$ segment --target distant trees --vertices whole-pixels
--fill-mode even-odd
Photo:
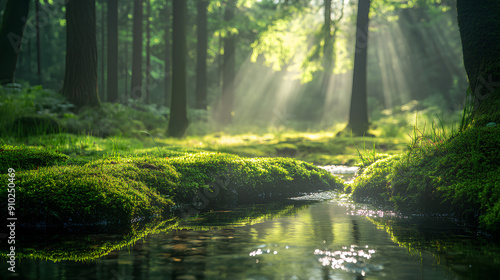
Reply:
[[[183,137],[188,126],[187,111],[186,84],[186,57],[187,53],[186,30],[186,11],[187,4],[185,0],[173,0],[173,32],[172,61],[172,91],[170,116],[167,133],[169,137]]]
[[[29,0],[8,0],[5,6],[2,23],[0,31],[0,59],[1,63],[0,72],[0,84],[14,83],[14,75],[22,41],[24,29],[26,24],[29,10]]]
[[[492,1],[480,0],[476,1],[458,0],[457,5],[458,20],[463,48],[463,55],[465,68],[469,79],[469,86],[475,102],[474,107],[474,125],[483,126],[490,122],[495,122],[500,123],[500,20],[500,1]]]
[[[90,106],[100,106],[100,102],[98,93],[97,70],[97,53],[96,30],[96,13],[95,0],[90,1],[68,1],[66,7],[67,39],[66,61],[64,82],[62,92],[67,99],[77,107]]]
[[[322,91],[321,95],[326,96],[326,92],[328,89],[328,87],[332,73],[333,59],[333,50],[331,28],[332,23],[331,16],[331,5],[332,0],[324,0],[324,18],[323,35],[324,39],[323,54],[323,60],[324,74],[323,78],[321,91]]]
[[[236,38],[232,31],[227,31],[226,37],[224,39],[224,50],[223,73],[222,96],[219,111],[219,122],[223,125],[227,125],[231,123],[233,115],[234,98],[236,70],[235,68],[236,50]],[[224,20],[229,23],[234,17],[235,3],[227,0],[224,15]]]
[[[335,46],[336,35],[339,28],[339,23],[342,19],[344,15],[344,0],[340,0],[340,5],[334,13],[337,17],[332,20],[332,0],[324,0],[324,17],[323,36],[324,40],[323,51],[323,64],[324,72],[322,81],[321,94],[322,102],[324,103],[327,93],[331,78],[335,65],[336,58],[335,51],[336,53]]]

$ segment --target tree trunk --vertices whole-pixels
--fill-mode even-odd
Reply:
[[[131,99],[138,99],[142,98],[143,94],[142,81],[142,57],[143,35],[142,24],[143,26],[143,7],[142,0],[134,0],[133,32],[133,39],[132,62],[132,67],[131,90]]]
[[[42,78],[41,65],[41,53],[40,26],[39,22],[40,8],[40,2],[39,0],[35,0],[35,20],[36,36],[36,40],[37,60],[37,72],[38,84],[41,85],[43,80]]]
[[[101,0],[101,60],[100,58],[101,66],[101,88],[100,93],[101,99],[106,100],[105,89],[106,85],[105,78],[105,46],[106,42],[105,35],[105,26],[106,22],[105,17],[105,1]]]
[[[187,111],[186,88],[186,61],[187,51],[186,28],[186,13],[187,5],[185,0],[173,0],[173,33],[172,62],[172,95],[170,115],[168,130],[168,136],[173,137],[183,137],[188,126]]]
[[[223,73],[223,77],[222,94],[220,112],[220,123],[223,125],[227,125],[232,122],[234,101],[235,81],[236,72],[235,65],[235,58],[236,40],[235,35],[228,31],[226,38],[224,40],[224,50]],[[227,22],[231,21],[234,17],[234,3],[228,1],[226,8],[224,16],[224,20]]]
[[[95,1],[69,1],[66,6],[67,38],[66,64],[63,88],[63,95],[78,108],[85,106],[91,106],[95,107],[100,106],[98,91],[97,72],[98,62],[96,32],[96,12]]]
[[[0,58],[1,63],[0,72],[0,84],[14,83],[14,75],[22,41],[24,29],[26,24],[29,10],[29,0],[10,0],[6,3],[3,16],[2,25],[0,31]]]
[[[354,62],[352,94],[348,126],[354,135],[358,136],[362,136],[367,133],[369,125],[368,119],[367,98],[366,82],[367,78],[367,62],[368,28],[370,4],[371,0],[359,0],[358,6],[356,40],[356,50]]]
[[[473,95],[474,101],[474,114],[473,118],[475,126],[483,126],[490,122],[500,123],[500,36],[500,1],[476,0],[478,1],[457,0],[457,8],[458,22],[462,41],[464,64],[468,76],[470,89]]]
[[[150,21],[151,13],[151,0],[147,0],[147,4],[146,25],[146,84],[145,89],[146,101],[145,99],[146,104],[150,104],[150,95],[151,75],[151,70],[152,72],[151,65],[151,25]]]
[[[325,77],[330,77],[332,69],[332,52],[333,48],[332,43],[331,27],[332,23],[331,16],[331,0],[324,0],[324,21],[323,34],[324,38],[323,55],[323,62],[325,73]]]
[[[164,99],[164,104],[166,107],[170,107],[172,85],[171,84],[172,77],[171,64],[171,57],[172,53],[171,48],[171,40],[170,23],[169,25],[170,19],[171,14],[170,9],[166,3],[165,8],[165,20],[166,24],[165,29],[165,39],[164,37],[165,45],[165,67],[164,82],[165,86]]]
[[[208,40],[207,23],[207,14],[208,0],[198,0],[197,11],[198,9],[197,24],[197,57],[196,80],[196,108],[207,110],[207,74],[206,69],[207,65],[206,61],[207,57]]]
[[[108,37],[107,48],[107,102],[118,102],[118,0],[107,0],[107,33]]]
[[[320,104],[325,104],[325,101],[328,94],[328,89],[330,82],[331,77],[333,70],[333,50],[331,28],[332,24],[331,15],[331,0],[324,0],[324,14],[323,37],[324,41],[323,50],[323,58],[322,62],[323,68],[323,74],[320,91],[317,95],[319,99]],[[321,109],[324,110],[323,106]]]

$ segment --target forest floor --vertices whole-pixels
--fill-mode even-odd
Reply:
[[[387,152],[398,154],[405,146],[405,141],[397,138],[380,139],[370,138],[337,138],[331,133],[318,133],[256,134],[228,135],[221,133],[199,137],[192,136],[181,139],[158,139],[147,136],[141,139],[118,137],[101,138],[88,135],[76,135],[64,133],[39,135],[20,138],[0,138],[0,169],[5,170],[0,176],[0,181],[7,182],[12,179],[12,188],[0,188],[0,196],[6,197],[10,194],[15,194],[15,215],[27,231],[19,235],[35,239],[23,240],[33,251],[19,252],[18,257],[33,257],[57,261],[69,259],[80,260],[91,259],[134,241],[148,233],[170,225],[179,219],[196,218],[201,211],[217,208],[231,209],[239,204],[273,202],[283,198],[318,191],[344,191],[343,180],[316,165],[361,163],[360,153],[371,161],[388,156]],[[35,228],[44,228],[65,242],[51,241],[50,250],[46,249],[47,240],[41,241],[28,233]],[[86,242],[76,242],[73,237],[59,234],[68,231],[87,233]],[[104,243],[96,234],[105,232],[123,236]],[[73,250],[67,251],[65,243],[71,242]],[[7,208],[6,200],[0,202],[0,207]],[[131,221],[134,226],[123,227]],[[7,211],[2,215],[6,219]]]

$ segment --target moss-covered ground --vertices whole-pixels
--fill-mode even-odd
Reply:
[[[77,160],[58,152],[32,148],[16,148],[5,145],[1,147],[0,159],[3,169],[14,168],[15,172],[16,217],[25,224],[58,226],[67,225],[126,224],[133,220],[148,220],[156,218],[169,218],[180,215],[192,214],[211,205],[224,205],[262,202],[288,197],[319,190],[342,189],[342,183],[340,179],[309,163],[288,158],[244,158],[234,155],[217,152],[188,152],[182,153],[165,149],[151,150],[140,154],[124,156],[117,154],[102,158],[83,157]],[[11,177],[6,173],[0,175],[0,180],[7,182]],[[7,197],[8,188],[1,188],[0,196]],[[5,200],[0,203],[0,207],[8,208]]]
[[[374,201],[391,205],[402,211],[428,213],[444,213],[451,214],[473,225],[477,225],[481,228],[495,234],[500,233],[500,153],[498,149],[500,145],[500,126],[473,126],[446,139],[436,141],[427,137],[416,137],[417,141],[405,153],[380,160],[365,168],[362,173],[354,182],[352,195],[355,201]]]

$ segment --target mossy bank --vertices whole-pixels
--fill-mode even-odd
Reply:
[[[403,211],[452,214],[497,236],[500,232],[500,150],[500,126],[491,126],[472,127],[451,137],[445,141],[435,142],[424,139],[426,143],[411,148],[403,154],[389,157],[378,161],[363,170],[362,174],[356,179],[352,187],[354,201],[369,201],[389,204]]]
[[[0,162],[3,168],[10,167],[15,168],[15,197],[16,201],[15,214],[20,224],[29,225],[57,226],[111,224],[126,224],[136,220],[160,219],[197,214],[199,210],[230,205],[271,201],[313,191],[339,189],[343,187],[341,180],[325,171],[305,162],[286,158],[245,158],[222,153],[198,152],[175,157],[143,156],[115,157],[96,160],[72,161],[65,155],[39,149],[17,148],[2,146],[3,151],[0,155]],[[7,197],[7,188],[1,188],[0,197]],[[8,182],[8,176],[6,172],[0,176],[1,181]],[[33,164],[24,154],[34,159],[42,158]],[[7,208],[6,199],[0,202],[0,207]]]

